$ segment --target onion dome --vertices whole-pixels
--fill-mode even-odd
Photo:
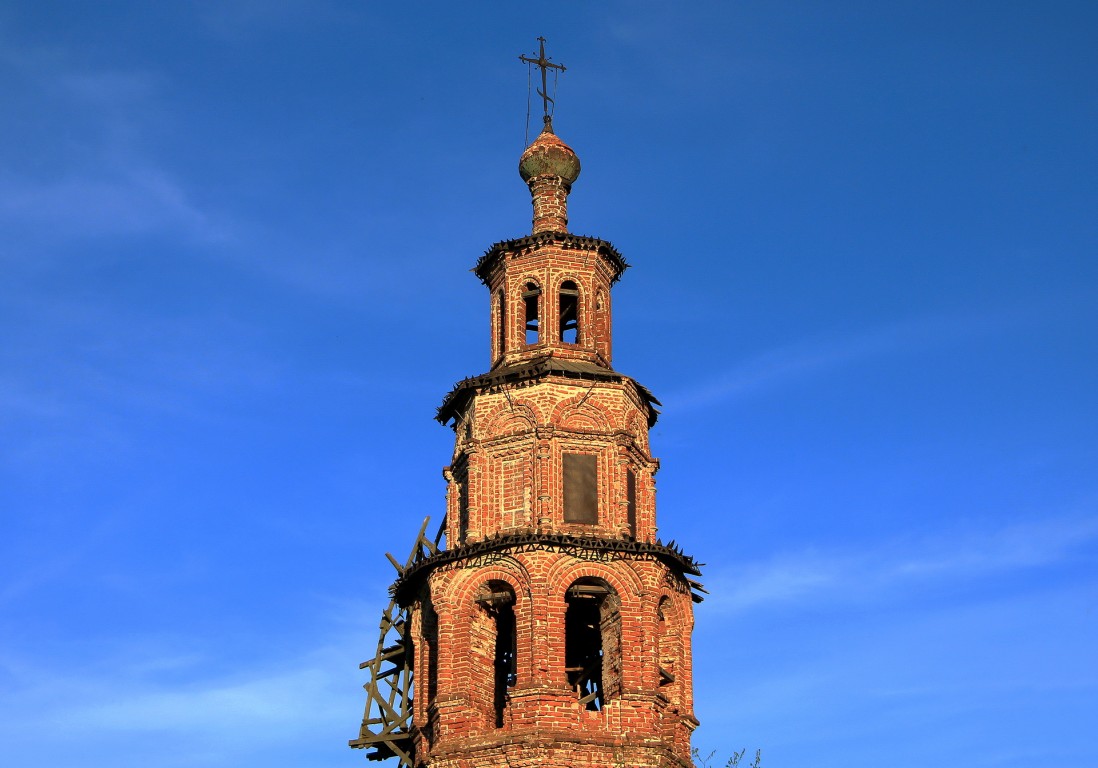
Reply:
[[[529,184],[531,179],[540,176],[554,176],[560,178],[566,187],[570,187],[580,174],[580,162],[575,152],[554,133],[550,119],[547,116],[544,129],[533,143],[522,154],[519,164],[520,177]]]

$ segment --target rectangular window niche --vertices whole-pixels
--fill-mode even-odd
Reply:
[[[598,524],[598,497],[597,456],[593,454],[578,454],[564,453],[563,458],[563,487],[564,521],[568,523]]]

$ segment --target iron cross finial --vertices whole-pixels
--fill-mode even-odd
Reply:
[[[545,38],[539,36],[539,53],[536,59],[523,55],[519,56],[520,61],[538,66],[541,71],[541,88],[537,91],[543,100],[543,118],[545,123],[549,125],[551,118],[549,105],[555,101],[547,93],[547,70],[552,69],[564,72],[567,68],[562,64],[552,63],[545,55]]]

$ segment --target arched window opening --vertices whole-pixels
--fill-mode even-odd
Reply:
[[[636,528],[637,524],[636,517],[637,508],[636,487],[636,474],[632,468],[627,470],[626,499],[627,523],[629,531],[629,535],[634,538],[636,537]]]
[[[497,729],[504,726],[504,714],[508,701],[508,690],[515,685],[517,678],[516,656],[517,634],[514,608],[515,596],[513,589],[506,582],[494,580],[487,583],[478,596],[477,601],[494,621],[495,635],[492,667],[494,724]]]
[[[506,350],[507,328],[506,296],[503,290],[497,291],[497,320],[496,353],[497,357],[503,355]]]
[[[463,473],[458,482],[458,544],[464,544],[466,539],[470,523],[469,494],[469,481],[467,475]]]
[[[429,597],[424,600],[422,607],[421,634],[426,645],[427,657],[427,702],[429,706],[434,704],[437,696],[438,678],[438,616]]]
[[[571,281],[565,281],[561,284],[559,298],[560,341],[571,344],[578,344],[580,340],[579,333],[579,291],[575,282]]]
[[[596,294],[595,301],[595,314],[594,321],[596,343],[605,344],[608,339],[608,331],[606,315],[606,297],[600,289]]]
[[[568,683],[576,694],[579,704],[588,710],[599,711],[603,709],[607,701],[620,695],[622,674],[620,646],[621,629],[620,600],[611,587],[600,579],[581,579],[573,584],[566,593],[565,638],[566,645],[565,667]]]
[[[525,344],[530,345],[539,343],[540,335],[539,300],[541,289],[534,283],[529,281],[526,285],[523,297],[525,308]]]
[[[678,703],[679,693],[676,676],[677,671],[680,641],[676,634],[675,622],[670,620],[672,616],[672,607],[669,598],[663,597],[660,601],[657,611],[658,625],[658,665],[659,685],[662,693],[673,703]]]

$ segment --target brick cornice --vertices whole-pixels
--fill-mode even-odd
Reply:
[[[530,551],[553,551],[571,555],[581,559],[617,560],[638,558],[659,560],[683,577],[687,575],[700,576],[702,566],[673,543],[668,544],[620,539],[528,532],[530,533],[504,534],[438,552],[417,562],[406,569],[390,588],[391,595],[401,604],[408,604],[419,586],[429,573],[443,566],[477,558],[488,554]],[[687,580],[692,588],[701,587],[695,581]],[[702,599],[699,595],[692,595],[697,602]]]
[[[564,359],[549,355],[508,366],[502,366],[482,375],[463,379],[447,394],[436,412],[436,420],[445,425],[463,412],[470,399],[479,392],[497,386],[507,384],[528,384],[551,375],[561,376],[567,378],[615,383],[629,382],[635,387],[647,413],[649,428],[655,424],[659,414],[657,407],[662,404],[648,389],[634,380],[606,367],[582,361]]]
[[[612,269],[611,284],[615,283],[629,266],[623,257],[611,243],[594,237],[577,235],[559,231],[546,231],[511,240],[501,241],[491,246],[477,262],[472,271],[487,286],[490,280],[490,276],[500,258],[506,253],[529,253],[546,246],[557,245],[565,250],[580,250],[593,251],[604,257]]]

